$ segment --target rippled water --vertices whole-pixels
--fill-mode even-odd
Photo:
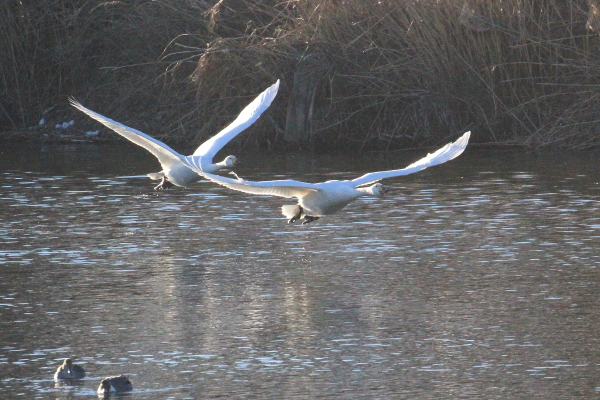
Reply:
[[[120,147],[90,146],[4,147],[0,159],[0,398],[64,399],[94,394],[101,377],[126,373],[135,387],[130,399],[256,398],[417,399],[460,398],[590,398],[600,396],[599,292],[600,249],[600,164],[597,152],[563,156],[470,149],[453,162],[413,175],[385,182],[394,190],[381,199],[360,199],[341,212],[306,226],[288,225],[278,209],[291,200],[269,197],[250,197],[204,182],[191,188],[154,192],[151,180],[125,177],[158,170],[153,158],[127,144]],[[237,173],[250,180],[289,177],[313,182],[335,178],[352,178],[367,171],[402,167],[420,157],[424,152],[360,156],[254,155],[237,152],[245,164]],[[51,375],[66,356],[87,369],[89,377],[75,386],[55,386]]]

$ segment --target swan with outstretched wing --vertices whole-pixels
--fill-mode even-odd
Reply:
[[[411,174],[433,166],[441,164],[456,158],[466,149],[471,133],[467,132],[454,142],[450,143],[403,169],[375,172],[366,174],[353,180],[333,180],[314,184],[291,180],[257,181],[248,181],[240,178],[234,179],[210,173],[196,167],[191,166],[197,173],[214,182],[231,189],[246,193],[258,195],[267,195],[298,199],[298,205],[283,205],[282,212],[290,224],[303,218],[303,225],[313,221],[323,216],[332,214],[339,211],[351,202],[360,197],[366,195],[379,196],[388,191],[379,181],[384,179]]]
[[[162,180],[154,189],[162,189],[173,185],[185,187],[199,180],[200,176],[187,165],[212,173],[224,168],[231,168],[239,163],[236,156],[230,155],[220,162],[213,163],[214,156],[230,141],[240,133],[254,123],[271,104],[277,93],[279,86],[279,79],[277,82],[267,89],[253,100],[249,105],[245,107],[235,120],[216,135],[206,141],[190,156],[183,156],[164,143],[140,131],[122,124],[86,108],[73,98],[69,99],[71,105],[132,142],[146,149],[158,159],[163,169],[161,172],[147,174],[152,180]]]

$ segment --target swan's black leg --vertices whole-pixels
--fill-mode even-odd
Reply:
[[[293,216],[289,221],[288,219],[288,224],[294,223],[295,222],[301,218],[301,215],[303,211],[303,209],[300,205],[298,208],[298,210],[299,210],[297,214]]]
[[[304,221],[301,223],[304,225],[319,219],[319,217],[310,216],[306,215],[304,218]]]
[[[165,178],[163,177],[157,186],[154,187],[154,190],[161,190],[163,189],[163,185],[165,181]]]
[[[154,186],[154,190],[160,190],[167,189],[176,185],[173,184],[164,177],[163,177],[160,182],[155,188]]]

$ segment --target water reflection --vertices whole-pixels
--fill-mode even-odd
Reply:
[[[389,182],[395,190],[381,199],[360,199],[339,213],[306,226],[287,225],[278,210],[282,199],[246,196],[205,182],[188,189],[153,192],[148,179],[116,178],[153,169],[155,160],[135,157],[111,158],[120,149],[93,147],[29,153],[5,152],[0,160],[0,260],[3,278],[0,282],[1,335],[0,374],[2,396],[53,399],[93,395],[102,377],[126,373],[135,387],[131,399],[195,398],[199,396],[256,397],[441,398],[445,397],[544,398],[595,397],[600,390],[596,340],[599,323],[597,308],[600,228],[598,158],[590,154],[538,157],[470,151],[453,163]],[[292,177],[308,181],[355,177],[367,171],[393,168],[410,163],[407,154],[354,157],[289,156],[266,160],[246,154],[241,176],[258,180]],[[90,374],[79,386],[55,387],[51,374],[67,356],[73,356]]]

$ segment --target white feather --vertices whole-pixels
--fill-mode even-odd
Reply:
[[[281,207],[282,213],[287,219],[295,217],[300,211],[301,210],[299,205],[284,205]]]
[[[470,132],[466,132],[456,141],[445,146],[403,169],[369,173],[353,180],[335,180],[314,184],[294,180],[252,181],[230,178],[212,174],[194,166],[189,166],[199,174],[216,183],[231,189],[255,195],[269,195],[289,198],[294,197],[298,198],[298,206],[288,205],[282,207],[282,213],[289,218],[296,216],[302,206],[302,214],[311,217],[318,217],[335,213],[357,198],[366,195],[380,195],[385,191],[382,185],[378,183],[368,187],[363,186],[387,178],[415,173],[431,166],[438,165],[455,158],[461,154],[467,146],[470,136]]]
[[[144,148],[154,155],[159,161],[163,170],[156,174],[148,174],[152,179],[166,177],[172,184],[185,187],[194,182],[198,181],[200,177],[190,169],[189,164],[210,172],[215,172],[222,168],[233,166],[235,163],[228,160],[235,160],[235,156],[230,156],[220,163],[213,163],[213,157],[233,138],[256,121],[265,110],[269,107],[276,95],[279,87],[279,80],[247,105],[233,122],[217,134],[199,146],[192,156],[183,156],[162,142],[140,131],[122,124],[93,111],[88,109],[72,98],[69,99],[71,105],[132,142]]]
[[[467,145],[470,137],[470,130],[455,141],[447,144],[435,152],[428,155],[403,169],[376,172],[372,173],[368,173],[351,181],[357,186],[361,186],[371,184],[380,180],[388,178],[407,175],[418,172],[429,167],[444,163],[457,157],[463,152]]]

